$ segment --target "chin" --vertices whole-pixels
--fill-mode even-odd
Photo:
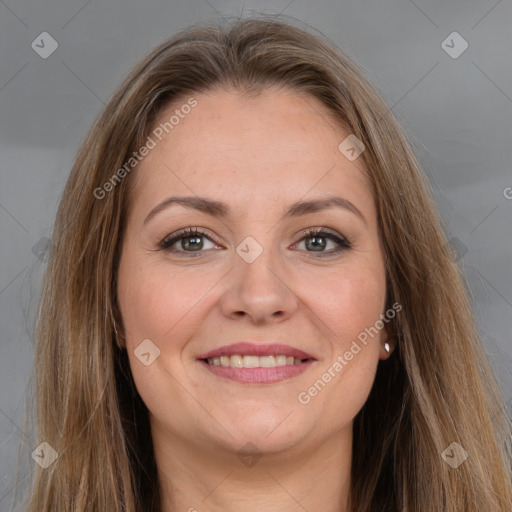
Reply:
[[[300,442],[303,437],[307,422],[306,418],[300,418],[292,408],[269,409],[268,404],[265,409],[247,411],[242,414],[231,416],[231,420],[227,429],[233,437],[228,437],[227,441],[237,450],[248,443],[255,445],[259,451],[268,453],[285,450]]]

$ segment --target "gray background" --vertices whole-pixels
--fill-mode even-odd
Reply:
[[[512,4],[510,0],[453,1],[429,0],[278,1],[272,2],[204,0],[165,2],[161,0],[139,1],[57,0],[0,0],[0,148],[0,225],[2,234],[0,280],[0,511],[22,510],[12,503],[35,464],[29,454],[35,447],[34,437],[24,424],[24,408],[33,358],[33,323],[45,258],[44,247],[51,230],[58,202],[78,146],[111,94],[131,67],[149,50],[183,27],[212,18],[250,16],[254,11],[287,15],[307,22],[347,50],[372,79],[412,137],[435,192],[458,261],[464,267],[482,337],[507,399],[512,402],[511,360],[512,276],[510,271],[512,204],[512,128]],[[43,32],[48,32],[59,43],[56,51],[44,60],[30,45]],[[442,48],[442,42],[456,30],[470,45],[458,58],[453,58]],[[27,446],[21,456],[19,471],[20,482],[16,488],[15,467],[18,445],[23,440]],[[448,40],[453,52],[461,48],[459,42]]]

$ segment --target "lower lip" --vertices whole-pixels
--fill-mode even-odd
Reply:
[[[199,362],[215,375],[238,382],[245,383],[254,383],[258,384],[273,383],[282,381],[301,374],[315,361],[311,360],[299,364],[271,367],[243,368],[224,367],[217,365],[211,365],[204,361],[200,360]]]

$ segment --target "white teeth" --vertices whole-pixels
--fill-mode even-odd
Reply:
[[[249,356],[245,355],[247,356],[243,356],[243,366],[246,368],[254,368],[260,366],[259,361],[259,357],[257,356]]]
[[[275,367],[276,365],[275,357],[272,355],[268,355],[270,356],[261,356],[257,359],[259,359],[259,365],[262,367]]]
[[[283,355],[277,355],[279,356],[275,356],[275,360],[276,366],[283,366],[287,364],[287,357]]]
[[[207,358],[208,364],[213,365],[226,367],[241,368],[276,367],[288,365],[300,364],[302,360],[292,356],[280,355],[268,355],[264,356],[244,355],[246,356],[237,355],[229,356],[225,355],[219,357],[211,358]]]
[[[244,367],[244,361],[242,356],[238,355],[235,355],[231,356],[227,356],[230,360],[230,366],[235,368],[239,368]]]

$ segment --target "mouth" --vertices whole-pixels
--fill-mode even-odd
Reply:
[[[201,355],[197,359],[202,365],[214,375],[239,382],[250,383],[272,383],[284,380],[301,374],[316,360],[313,356],[291,346],[279,344],[267,345],[257,345],[245,342],[222,347]]]
[[[306,361],[311,360],[308,358],[304,359],[296,358],[282,354],[278,355],[268,355],[264,356],[244,355],[231,355],[233,356],[223,355],[219,357],[200,359],[210,365],[235,368],[270,368],[301,364]]]

